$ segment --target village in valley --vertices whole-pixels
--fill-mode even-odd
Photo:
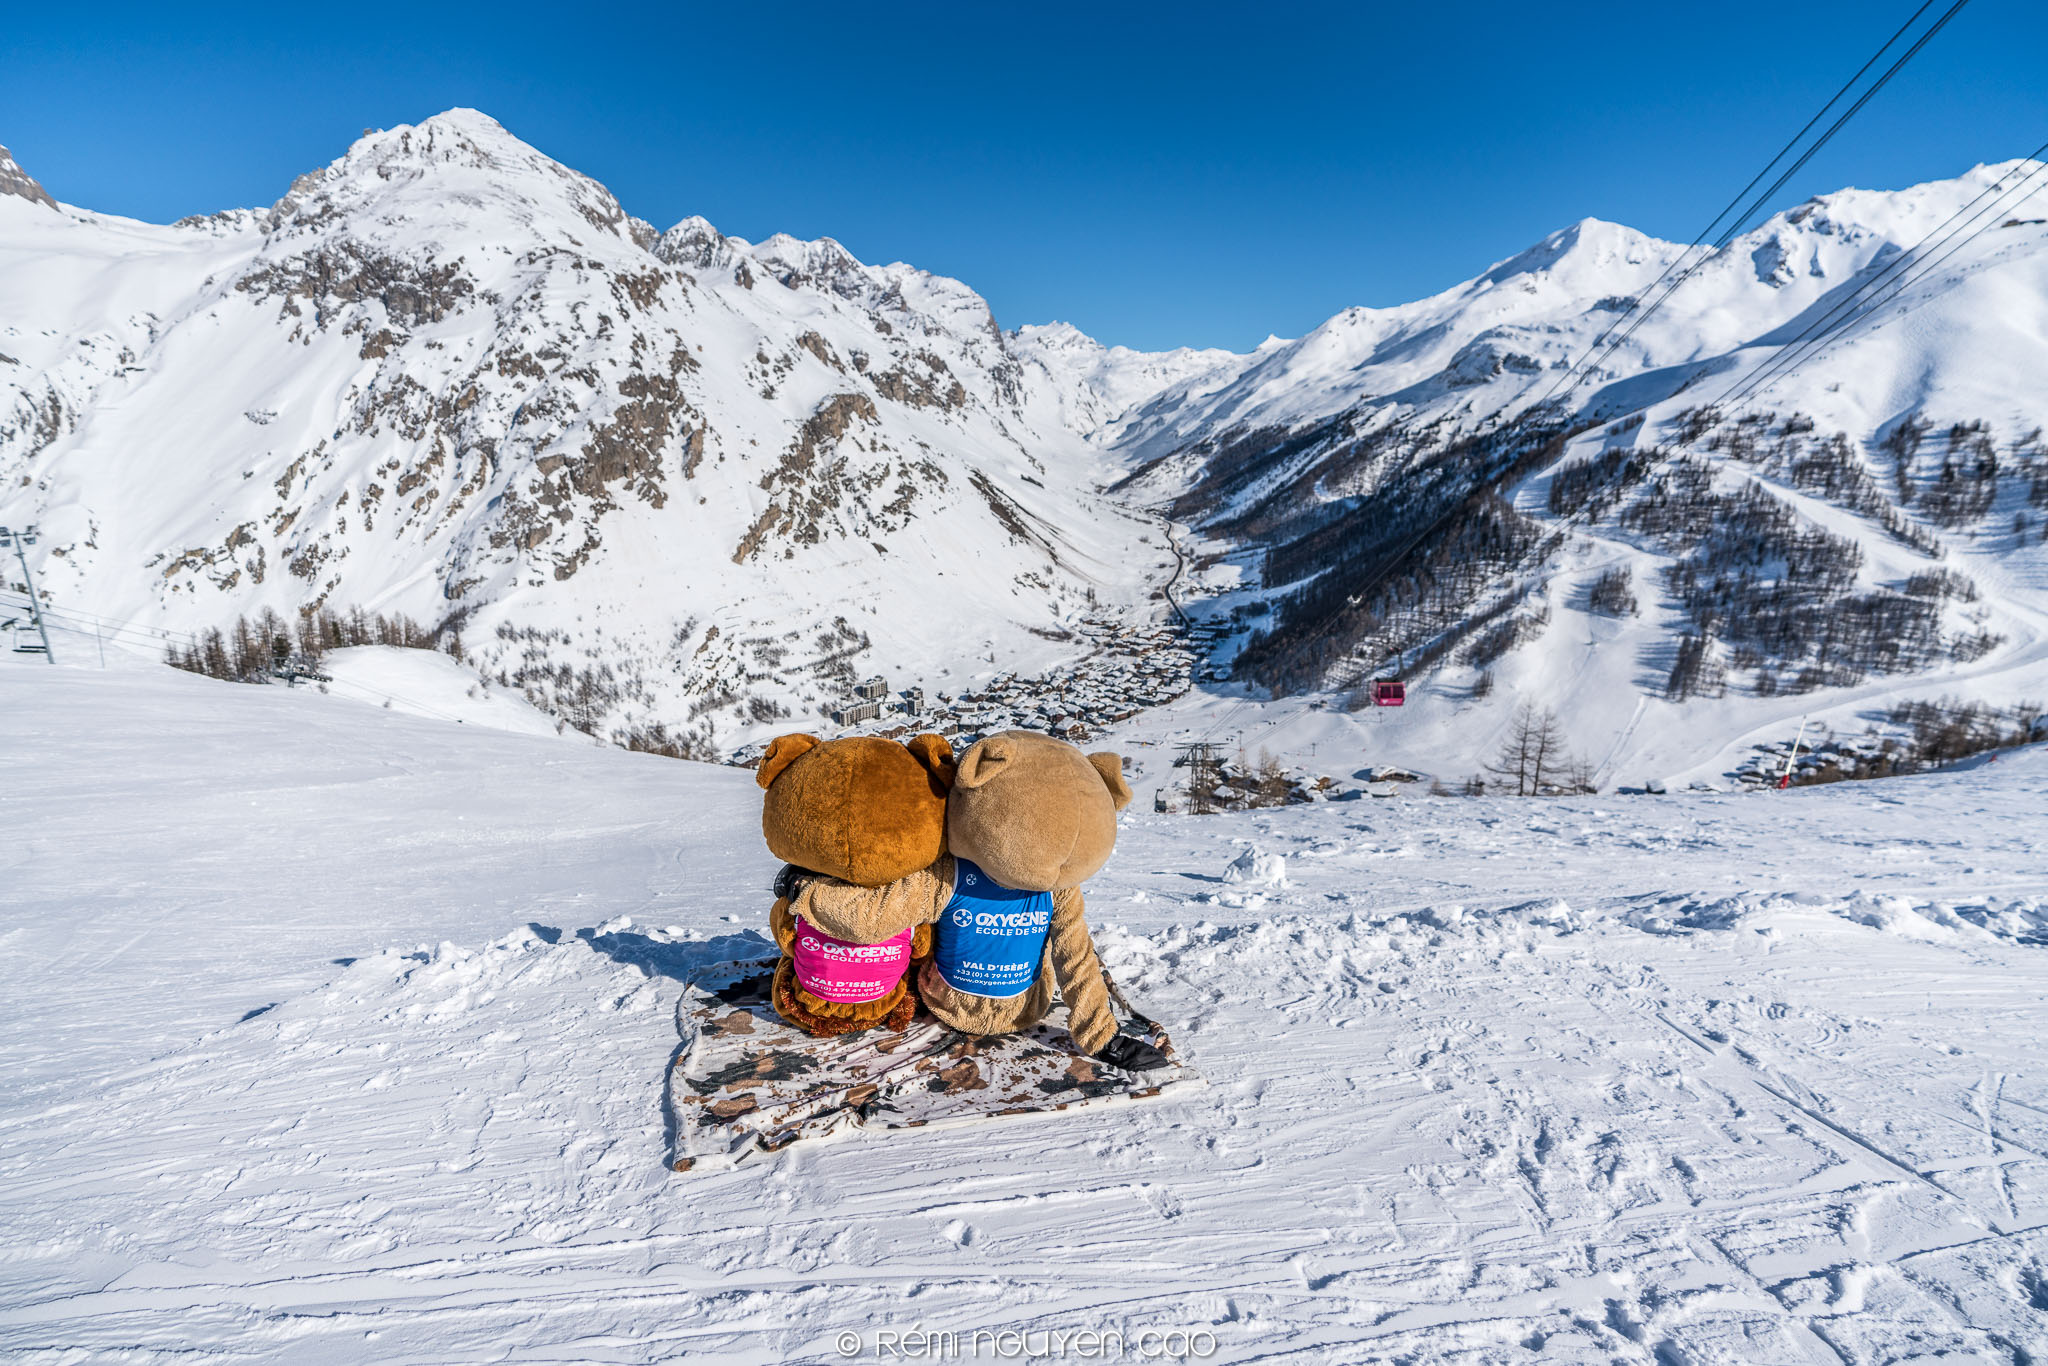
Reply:
[[[827,719],[847,732],[892,737],[924,732],[943,734],[958,751],[987,735],[1011,729],[1037,730],[1084,745],[1106,728],[1185,695],[1192,687],[1206,628],[1180,629],[1169,623],[1135,623],[1100,615],[1081,619],[1075,633],[1093,649],[1069,666],[1037,677],[997,671],[985,684],[950,695],[913,685],[893,690],[886,676],[873,676],[855,686],[853,698],[830,710]],[[743,750],[736,758],[744,763],[755,757]]]
[[[887,675],[874,675],[853,686],[853,697],[825,710],[825,719],[841,733],[898,739],[919,733],[943,734],[957,754],[988,735],[1008,730],[1035,730],[1084,746],[1098,742],[1105,731],[1187,696],[1198,678],[1214,684],[1229,678],[1227,670],[1206,656],[1230,634],[1227,625],[1177,620],[1134,622],[1105,615],[1088,616],[1077,624],[1076,635],[1093,649],[1067,666],[1036,675],[997,670],[986,682],[951,695],[916,684],[895,688]],[[1267,755],[1234,754],[1222,744],[1195,742],[1173,746],[1167,780],[1148,784],[1145,802],[1157,811],[1205,812],[1395,795],[1422,776],[1394,766],[1370,767],[1349,781],[1281,763]],[[738,750],[729,762],[747,766],[757,761],[763,747],[757,743]],[[1148,749],[1155,741],[1129,741]]]

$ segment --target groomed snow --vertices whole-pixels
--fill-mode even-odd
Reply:
[[[328,676],[328,692],[414,715],[477,725],[527,735],[559,735],[566,727],[537,709],[518,690],[492,686],[470,667],[437,651],[383,646],[368,646],[331,651],[323,657],[319,669]]]
[[[0,1356],[26,1361],[832,1361],[845,1331],[869,1361],[884,1330],[970,1330],[1203,1330],[1220,1362],[2027,1362],[2048,1349],[2048,1084],[2039,1042],[2048,1011],[2048,753],[2021,752],[1953,774],[1774,794],[1534,801],[1405,798],[1206,818],[1127,813],[1118,855],[1089,893],[1104,958],[1129,993],[1167,1022],[1211,1085],[1154,1107],[794,1150],[730,1175],[670,1175],[660,1114],[680,974],[762,940],[770,872],[749,774],[447,723],[304,690],[241,688],[162,670],[35,667],[0,669],[8,823],[0,928]]]

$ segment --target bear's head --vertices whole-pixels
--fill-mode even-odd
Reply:
[[[969,748],[960,758],[948,811],[947,836],[951,852],[978,865],[1000,884],[1021,891],[1048,891],[1074,887],[1100,870],[1114,849],[1117,813],[1132,800],[1116,754],[1085,755],[1071,744],[1035,732],[1011,731],[989,736]]]
[[[931,864],[944,854],[947,795],[955,774],[951,747],[939,735],[918,735],[906,744],[870,737],[850,737],[826,742],[805,733],[779,737],[770,744],[757,769],[757,784],[764,789],[763,830],[770,851],[789,864],[865,886],[883,886]]]

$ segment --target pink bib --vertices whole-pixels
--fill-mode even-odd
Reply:
[[[856,944],[824,934],[798,916],[792,955],[797,982],[803,989],[823,1000],[844,1003],[866,1002],[881,999],[897,987],[911,959],[914,930],[908,928],[881,943],[869,945]]]

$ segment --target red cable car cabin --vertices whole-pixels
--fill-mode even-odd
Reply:
[[[1405,683],[1399,680],[1379,679],[1372,683],[1372,701],[1374,706],[1402,706],[1405,702]]]

